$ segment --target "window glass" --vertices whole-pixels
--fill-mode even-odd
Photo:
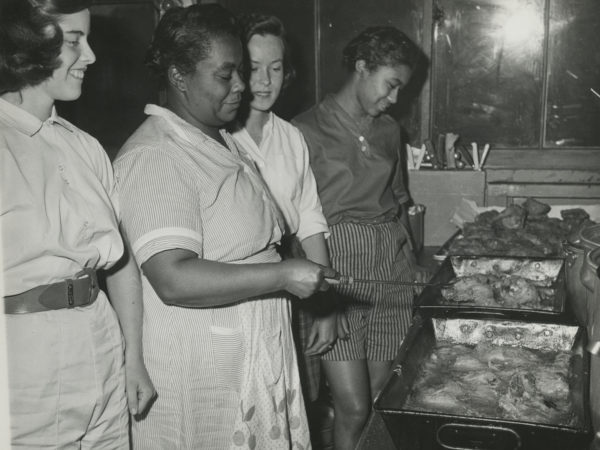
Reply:
[[[539,148],[543,84],[544,12],[545,0],[438,0],[434,5],[434,20],[432,84],[433,113],[432,118],[433,135],[450,132],[458,133],[464,142],[491,142],[495,147],[526,148]]]
[[[550,147],[571,146],[600,146],[600,0],[552,0],[550,10],[549,37],[548,94],[546,117],[546,132],[544,145]]]

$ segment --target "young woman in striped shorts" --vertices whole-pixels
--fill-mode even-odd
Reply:
[[[406,207],[409,197],[404,185],[399,154],[401,143],[399,125],[385,111],[397,101],[398,94],[408,83],[420,53],[417,47],[400,31],[392,27],[375,27],[363,31],[347,45],[343,52],[343,62],[350,75],[337,93],[327,96],[321,103],[294,119],[293,123],[303,132],[309,148],[311,162],[324,212],[332,234],[327,242],[333,268],[343,274],[365,279],[410,281],[417,277],[415,258],[408,246],[410,241]],[[339,339],[331,351],[323,356],[324,369],[333,395],[335,413],[334,440],[336,449],[353,449],[368,417],[372,400],[389,374],[391,365],[411,321],[413,291],[409,288],[383,284],[358,284],[338,287],[349,326],[350,339]]]

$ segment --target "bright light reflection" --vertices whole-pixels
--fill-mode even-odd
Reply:
[[[521,46],[537,48],[544,32],[543,25],[543,11],[530,4],[526,4],[522,1],[506,1],[494,16],[491,21],[497,26],[498,33],[503,42],[505,47],[514,47]]]
[[[521,44],[531,39],[539,38],[539,16],[531,9],[524,9],[522,10],[513,12],[507,19],[503,29],[505,43],[512,45]]]

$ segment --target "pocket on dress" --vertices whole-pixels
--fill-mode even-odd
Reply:
[[[244,336],[242,328],[230,328],[215,326],[210,327],[213,349],[213,360],[217,377],[216,384],[224,389],[240,392],[243,375],[244,364],[246,349]]]
[[[282,375],[284,362],[283,359],[283,352],[281,334],[281,330],[271,331],[261,333],[263,347],[260,351],[261,356],[258,362],[263,368],[264,366],[263,375],[267,386],[272,386],[277,384]]]

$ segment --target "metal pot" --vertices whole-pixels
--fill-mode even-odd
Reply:
[[[570,308],[578,323],[583,326],[587,326],[587,319],[588,315],[587,306],[587,297],[589,294],[581,280],[580,273],[583,265],[585,254],[585,248],[577,242],[564,242],[563,247],[565,253],[566,279],[566,289],[569,302]]]
[[[580,276],[582,284],[588,291],[588,296],[590,300],[591,318],[591,335],[593,340],[600,340],[600,280],[598,276],[598,269],[600,265],[600,246],[586,253],[585,259],[581,269]]]
[[[600,341],[600,275],[599,271],[600,261],[600,248],[597,248],[587,253],[581,272],[581,279],[584,286],[588,289],[593,307],[590,331],[592,348],[595,342]],[[590,402],[592,423],[595,432],[600,431],[600,355],[596,354],[591,356],[590,365]],[[595,448],[600,448],[600,441],[595,437]]]
[[[580,324],[588,329],[588,337],[591,337],[591,329],[594,306],[592,294],[584,285],[581,278],[581,271],[587,254],[596,248],[600,247],[600,224],[592,224],[592,225],[582,228],[576,236],[570,238],[568,242],[563,243],[563,247],[566,257],[566,275],[567,295],[573,312],[577,320]]]

